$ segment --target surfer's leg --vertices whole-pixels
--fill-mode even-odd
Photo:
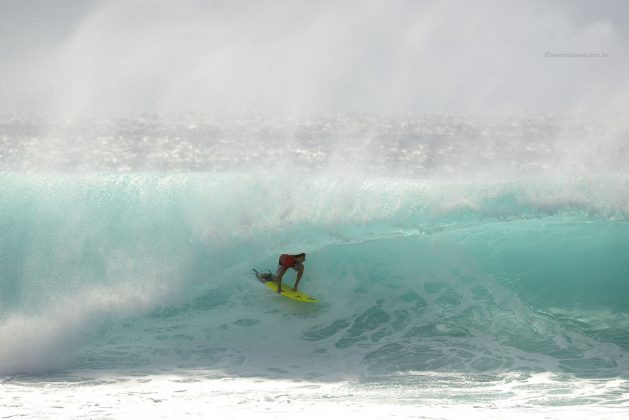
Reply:
[[[281,265],[278,265],[275,278],[274,280],[278,283],[277,292],[281,294],[282,288],[282,279],[285,272],[285,268]]]
[[[304,269],[304,268],[303,264],[298,264],[296,268],[297,272],[297,276],[295,284],[293,288],[293,291],[297,291],[298,285],[303,275]]]

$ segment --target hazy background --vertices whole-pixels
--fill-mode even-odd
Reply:
[[[629,106],[629,30],[629,3],[622,1],[469,1],[193,1],[0,0],[0,113],[28,113],[71,118],[95,114],[180,113],[241,114],[422,113],[510,114],[515,113],[623,113]],[[551,58],[546,53],[606,53],[598,58]]]

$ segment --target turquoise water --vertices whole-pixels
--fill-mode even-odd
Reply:
[[[629,179],[603,175],[587,178],[532,178],[512,180],[419,179],[358,174],[240,173],[232,172],[33,174],[6,172],[0,175],[0,374],[5,375],[37,375],[76,369],[100,370],[209,369],[235,377],[258,376],[319,380],[387,378],[403,388],[424,372],[502,377],[506,375],[549,373],[589,379],[627,378],[629,370],[629,286],[629,222]],[[307,306],[277,296],[256,282],[250,268],[273,269],[280,252],[307,252],[306,271],[301,287],[322,302]]]

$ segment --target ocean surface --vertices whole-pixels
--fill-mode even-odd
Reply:
[[[315,418],[338,414],[354,418],[493,418],[537,416],[547,418],[624,418],[629,408],[629,133],[610,129],[608,121],[541,116],[515,117],[337,115],[328,117],[279,119],[258,116],[224,119],[195,116],[162,117],[154,116],[113,117],[76,121],[45,120],[31,116],[3,116],[0,124],[0,418],[127,417],[219,416],[223,418]],[[308,253],[300,288],[321,300],[318,304],[304,304],[280,297],[258,283],[250,269],[274,270],[279,253]],[[292,285],[294,272],[284,278]]]

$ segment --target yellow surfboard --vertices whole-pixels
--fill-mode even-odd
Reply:
[[[319,302],[319,300],[299,290],[295,292],[292,289],[292,287],[287,285],[283,282],[282,287],[282,291],[281,295],[286,297],[292,299],[303,302],[308,302],[312,303]],[[278,285],[273,279],[273,275],[270,273],[261,273],[254,269],[253,270],[257,279],[270,289],[277,293],[277,289]]]

